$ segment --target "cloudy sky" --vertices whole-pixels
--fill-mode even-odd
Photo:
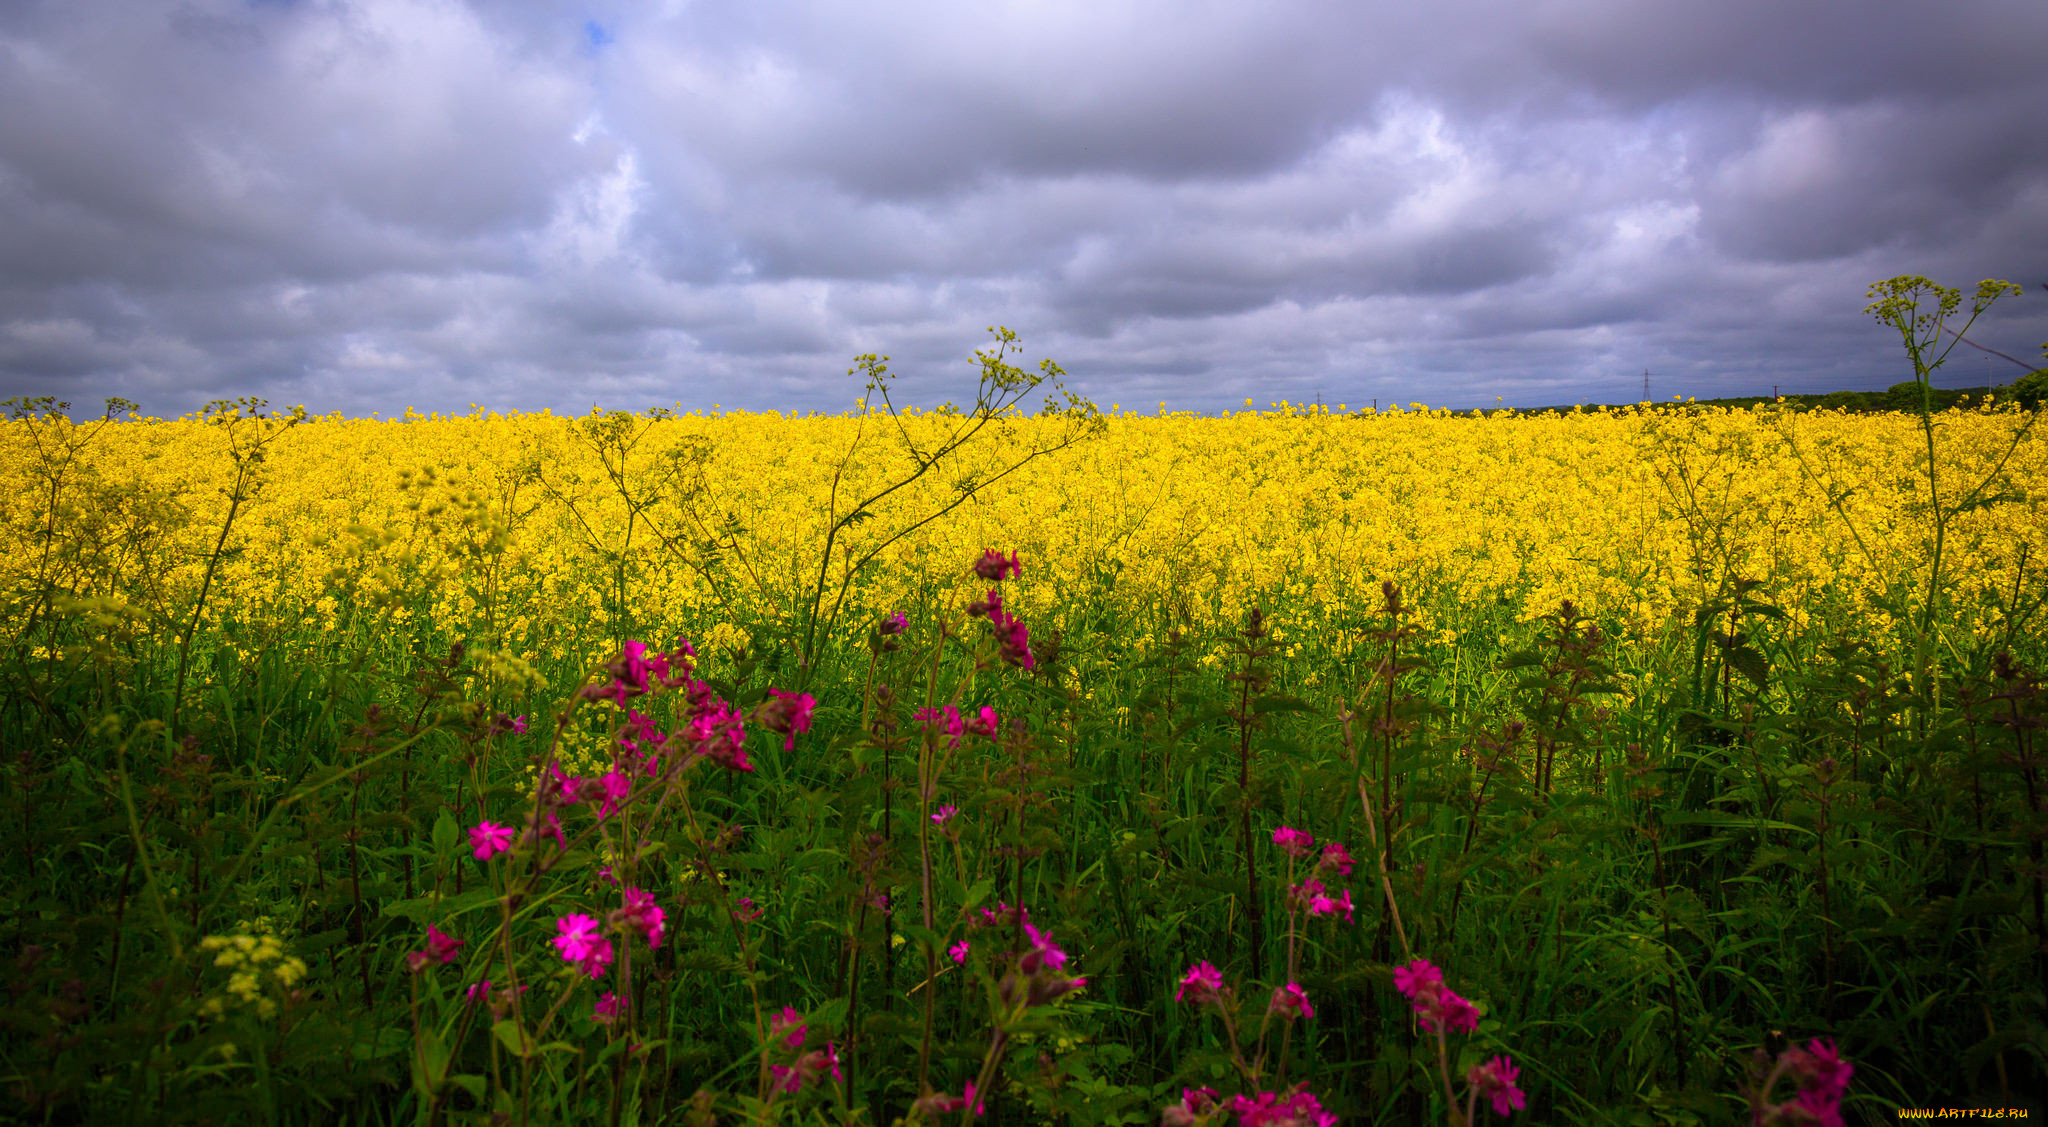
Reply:
[[[1648,368],[1652,397],[1878,388],[1910,376],[1897,340],[1861,312],[1870,281],[1909,272],[1964,286],[1996,276],[2029,286],[1972,329],[1972,340],[2036,363],[2048,327],[2048,5],[2038,0],[1441,0],[1431,3],[995,0],[561,2],[541,0],[7,0],[0,4],[0,395],[57,394],[82,408],[119,394],[162,416],[247,393],[325,413],[650,407],[846,411],[859,395],[854,356],[886,352],[911,402],[968,401],[991,324],[1018,332],[1027,368],[1048,356],[1105,409],[1211,411],[1281,400],[1467,407],[1637,400]],[[2022,369],[1961,347],[1937,384],[2006,383]]]

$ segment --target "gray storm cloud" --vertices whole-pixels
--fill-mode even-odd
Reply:
[[[987,325],[1007,324],[1102,404],[1208,410],[1279,399],[1420,400],[1447,406],[1632,400],[1648,367],[1657,397],[1884,386],[1903,376],[1895,342],[1860,312],[1867,282],[1908,271],[1967,286],[1990,275],[2030,285],[1972,335],[2026,358],[2048,337],[2048,74],[2048,5],[1641,3],[1589,0],[1518,5],[1180,4],[467,4],[446,0],[191,0],[174,6],[75,0],[0,7],[0,395],[125,396],[162,415],[243,393],[326,412],[684,406],[844,411],[859,391],[844,373],[856,353],[888,352],[916,402],[960,398]],[[1983,383],[1977,359],[1942,379]]]

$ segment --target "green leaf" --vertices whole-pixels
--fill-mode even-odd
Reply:
[[[413,1076],[415,1085],[423,1097],[431,1099],[445,1082],[450,1051],[446,1043],[436,1031],[422,1031],[413,1060]]]
[[[506,1049],[514,1055],[522,1059],[528,1057],[535,1049],[535,1044],[532,1038],[526,1034],[516,1021],[508,1018],[495,1023],[492,1028],[493,1034]]]
[[[356,1060],[365,1062],[395,1055],[405,1049],[411,1040],[410,1032],[396,1027],[388,1027],[377,1030],[372,1037],[356,1041],[351,1047],[350,1053]]]
[[[1281,712],[1313,712],[1318,711],[1315,706],[1291,696],[1279,695],[1266,695],[1253,701],[1253,713],[1258,714],[1265,714]]]
[[[432,832],[432,841],[437,855],[445,855],[454,851],[460,839],[460,832],[458,824],[452,815],[445,808],[436,820]]]

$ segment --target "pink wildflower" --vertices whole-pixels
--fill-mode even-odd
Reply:
[[[796,735],[811,730],[815,701],[809,693],[797,694],[771,688],[769,692],[772,699],[759,707],[755,713],[755,720],[768,730],[786,735],[785,752],[793,750]]]
[[[1798,1077],[1803,1088],[1815,1089],[1839,1095],[1844,1092],[1855,1068],[1840,1057],[1838,1049],[1832,1040],[1824,1041],[1815,1037],[1804,1050],[1792,1049],[1786,1052],[1787,1063]]]
[[[1322,855],[1321,864],[1336,871],[1339,876],[1348,876],[1352,874],[1355,860],[1341,843],[1332,842],[1325,845]]]
[[[1393,976],[1395,984],[1400,993],[1412,999],[1421,991],[1432,985],[1441,986],[1443,979],[1441,971],[1427,960],[1418,958],[1411,963],[1394,969]]]
[[[537,817],[534,812],[529,812],[527,819],[527,829],[520,839],[524,842],[530,842],[541,838],[552,837],[559,847],[566,848],[566,842],[559,816],[555,811],[549,810]]]
[[[1307,856],[1313,844],[1313,837],[1305,832],[1283,826],[1275,830],[1272,837],[1273,843],[1290,855],[1298,858]]]
[[[787,1093],[796,1093],[807,1083],[817,1083],[828,1070],[834,1081],[843,1081],[836,1050],[836,1044],[828,1042],[824,1049],[807,1053],[790,1066],[772,1065],[769,1070],[780,1088]]]
[[[491,991],[492,981],[485,979],[471,985],[466,989],[464,995],[467,1001],[474,1003],[487,1000]]]
[[[594,1005],[593,1019],[600,1024],[608,1024],[626,1012],[628,1000],[612,992],[604,992]]]
[[[1019,924],[1031,948],[1018,957],[1015,971],[1005,977],[998,987],[999,994],[1005,1001],[1014,1000],[1021,977],[1025,1004],[1032,1006],[1047,1004],[1086,986],[1086,978],[1068,978],[1060,971],[1070,957],[1053,942],[1049,935],[1032,925],[1019,908]]]
[[[582,778],[565,775],[558,762],[549,762],[549,772],[553,785],[551,794],[554,802],[559,805],[566,806],[574,805],[579,802],[582,796]]]
[[[962,939],[949,948],[949,955],[957,965],[964,965],[971,950],[971,945],[968,940]]]
[[[630,796],[632,789],[631,777],[613,768],[599,780],[600,791],[603,796],[598,811],[599,819],[608,818],[616,812],[620,803]]]
[[[457,957],[459,949],[465,941],[454,938],[440,931],[437,926],[429,924],[427,949],[408,953],[407,960],[409,968],[414,971],[422,970],[429,962],[450,963]]]
[[[915,1101],[913,1108],[927,1115],[956,1112],[971,1108],[973,1115],[985,1115],[985,1101],[977,1095],[975,1082],[969,1081],[964,1085],[962,1095],[953,1098],[939,1093],[929,1093]]]
[[[613,915],[613,921],[640,931],[651,948],[659,948],[665,933],[665,911],[657,905],[654,895],[634,886],[624,892],[624,906]]]
[[[1041,967],[1058,970],[1068,961],[1068,955],[1056,945],[1048,935],[1027,921],[1021,926],[1026,938],[1032,945],[1032,949],[1024,954],[1019,963],[1021,969],[1027,974],[1034,973]]]
[[[736,919],[746,922],[757,921],[762,918],[763,912],[752,899],[742,897],[733,913]]]
[[[1412,1000],[1413,1010],[1430,1030],[1469,1033],[1476,1031],[1479,1016],[1476,1007],[1444,985],[1441,971],[1426,960],[1418,959],[1408,965],[1394,969],[1394,978],[1397,989]]]
[[[669,738],[654,723],[652,719],[636,711],[630,711],[617,740],[618,745],[628,754],[619,761],[628,769],[639,765],[650,778],[659,773],[659,754]]]
[[[982,706],[976,715],[967,719],[964,724],[964,731],[970,734],[982,736],[994,739],[999,729],[999,718],[997,712],[990,706]]]
[[[807,1027],[804,1023],[802,1015],[792,1007],[785,1005],[779,1015],[772,1015],[769,1022],[769,1034],[771,1038],[782,1036],[786,1046],[791,1049],[801,1049],[807,1033]]]
[[[886,636],[898,636],[907,632],[907,620],[901,611],[893,613],[883,620],[878,629],[879,633]]]
[[[965,729],[965,725],[956,708],[949,704],[940,707],[923,709],[913,714],[913,719],[930,726],[942,724],[948,739],[948,749],[957,749]]]
[[[1275,1092],[1262,1092],[1255,1098],[1240,1095],[1232,1098],[1229,1109],[1238,1115],[1241,1127],[1292,1127],[1296,1125],[1311,1125],[1315,1127],[1332,1127],[1337,1121],[1335,1114],[1324,1111],[1314,1096],[1304,1090],[1285,1095]]]
[[[1314,1011],[1301,987],[1296,983],[1291,982],[1282,987],[1275,987],[1269,1005],[1269,1013],[1276,1014],[1290,1021],[1297,1017],[1313,1018]]]
[[[1215,1106],[1219,1095],[1211,1088],[1184,1088],[1181,1101],[1162,1110],[1161,1127],[1191,1127],[1203,1113]]]
[[[930,820],[936,825],[945,826],[958,812],[958,806],[947,804],[941,806],[939,810],[930,816]]]
[[[514,832],[509,826],[483,821],[469,831],[469,837],[474,849],[474,857],[480,861],[487,861],[496,855],[510,850]]]
[[[575,963],[585,962],[596,952],[600,944],[609,945],[598,933],[599,922],[595,917],[585,914],[571,914],[557,918],[558,936],[552,941],[565,961]]]
[[[1801,1088],[1792,1100],[1774,1105],[1760,1101],[1768,1092],[1752,1097],[1753,1123],[1806,1127],[1843,1127],[1840,1105],[1854,1067],[1842,1059],[1834,1043],[1816,1038],[1806,1048],[1790,1047],[1780,1055],[1778,1062],[1780,1070],[1789,1070]],[[1763,1053],[1758,1054],[1761,1065]]]
[[[1180,982],[1175,997],[1176,1002],[1187,1001],[1199,1005],[1217,1000],[1223,985],[1221,971],[1208,961],[1202,961],[1190,967]]]
[[[1467,1075],[1467,1087],[1479,1097],[1490,1099],[1496,1114],[1507,1117],[1512,1110],[1525,1108],[1525,1094],[1516,1086],[1519,1070],[1506,1056],[1496,1056],[1488,1062],[1472,1066]]]
[[[979,560],[973,566],[972,573],[982,579],[998,582],[1021,575],[1021,567],[1017,553],[1013,551],[1007,559],[993,549],[987,549]]]
[[[703,711],[693,716],[687,737],[696,745],[698,753],[726,769],[752,773],[754,768],[747,759],[744,747],[744,718],[723,701],[710,696]]]
[[[528,720],[524,714],[513,719],[511,726],[511,730],[516,734],[524,735],[528,730]]]
[[[600,978],[614,958],[614,945],[608,937],[599,936],[584,958],[576,961],[579,969],[592,979]]]
[[[1022,621],[1014,618],[1008,618],[998,625],[999,656],[1007,663],[1029,671],[1036,667],[1035,658],[1030,649],[1028,628]]]

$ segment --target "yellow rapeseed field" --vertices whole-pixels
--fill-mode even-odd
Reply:
[[[1338,619],[1370,611],[1384,577],[1413,592],[1429,633],[1448,642],[1470,624],[1458,609],[1487,603],[1524,622],[1571,598],[1641,642],[1736,577],[1754,579],[1796,619],[1822,606],[1871,615],[1874,597],[1925,582],[1932,540],[1920,420],[1911,416],[1667,407],[1472,418],[1423,409],[1329,414],[1288,406],[1221,417],[1110,415],[1104,433],[1032,461],[880,552],[850,595],[840,631],[865,630],[875,615],[957,596],[965,564],[988,546],[1020,552],[1027,571],[1012,601],[1040,630],[1107,606],[1134,642],[1182,614],[1192,623],[1232,620],[1255,600]],[[489,640],[527,658],[590,660],[609,651],[616,608],[629,607],[635,629],[730,643],[798,616],[830,521],[917,468],[917,455],[973,418],[941,413],[858,416],[417,415],[395,420],[318,418],[297,426],[129,418],[100,428],[46,420],[0,425],[8,613],[17,630],[38,583],[125,600],[138,622],[173,623],[200,585],[234,495],[240,450],[272,431],[248,479],[261,488],[238,506],[209,598],[208,619],[321,633],[384,614],[385,629]],[[1937,477],[1944,506],[2005,464],[1948,530],[1944,574],[1963,603],[2013,588],[2021,564],[2037,570],[2048,542],[2037,483],[2048,480],[2048,450],[2016,411],[1953,411],[1938,418]],[[1009,465],[1062,421],[1019,416],[996,419],[976,441],[844,528],[827,571],[826,611],[848,564]]]

